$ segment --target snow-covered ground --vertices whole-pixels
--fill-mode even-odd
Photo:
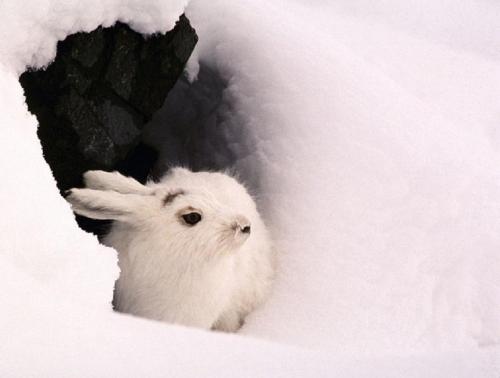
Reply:
[[[0,3],[0,139],[0,207],[3,212],[0,222],[0,336],[0,376],[19,376],[149,376],[430,376],[497,377],[500,373],[500,137],[500,4],[487,0],[445,1],[387,1],[223,0],[147,0],[23,1],[5,0]],[[281,254],[279,275],[272,299],[250,319],[239,335],[224,335],[151,322],[113,313],[110,306],[114,279],[118,276],[115,253],[78,229],[68,206],[60,197],[36,136],[36,120],[27,110],[17,76],[29,65],[44,66],[54,58],[56,42],[71,33],[122,20],[143,33],[169,30],[184,9],[201,38],[187,71],[194,78],[200,64],[210,67],[229,83],[222,96],[229,109],[220,127],[237,159],[237,170],[256,190],[262,211],[274,233]]]

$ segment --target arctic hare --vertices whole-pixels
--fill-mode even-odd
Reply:
[[[110,231],[103,239],[103,243],[117,249],[121,273],[115,288],[114,304],[118,311],[172,323],[231,332],[240,328],[246,315],[265,299],[269,292],[274,272],[274,252],[267,230],[257,210],[255,203],[243,185],[227,174],[212,172],[192,172],[184,168],[175,168],[158,182],[148,182],[145,186],[133,179],[115,172],[89,171],[84,174],[85,189],[70,189],[66,198],[76,213],[94,219],[110,219],[114,221]]]

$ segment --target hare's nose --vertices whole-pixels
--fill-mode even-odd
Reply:
[[[238,216],[236,220],[236,226],[241,232],[246,234],[250,234],[251,230],[251,224],[249,220],[245,217],[241,216]]]

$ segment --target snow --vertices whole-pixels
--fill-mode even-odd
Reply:
[[[0,1],[0,124],[5,130],[0,139],[1,196],[0,281],[2,288],[0,326],[0,372],[2,376],[137,376],[395,376],[498,376],[500,372],[500,232],[500,134],[498,130],[500,79],[498,40],[500,5],[487,0],[447,1],[324,1],[278,0],[274,1],[178,0],[26,1]],[[71,33],[123,21],[142,33],[169,30],[184,9],[201,38],[187,69],[193,81],[202,66],[216,72],[227,85],[222,94],[220,131],[237,160],[236,169],[257,194],[262,211],[275,236],[281,254],[279,275],[273,296],[236,336],[166,325],[113,313],[110,306],[114,281],[118,274],[115,251],[98,244],[94,237],[78,229],[69,208],[59,194],[36,137],[36,119],[28,113],[17,77],[28,66],[45,66],[54,58],[56,42]]]
[[[199,58],[227,74],[229,84],[226,95],[238,111],[228,123],[251,131],[251,138],[241,138],[242,151],[253,151],[240,162],[240,171],[258,175],[263,208],[276,230],[283,254],[282,269],[275,296],[260,316],[258,324],[251,324],[244,332],[284,342],[352,351],[381,348],[396,350],[498,342],[500,315],[497,249],[500,241],[493,224],[498,217],[498,154],[487,137],[485,119],[497,117],[488,96],[498,91],[500,86],[470,93],[465,85],[498,82],[500,71],[478,59],[474,72],[468,67],[457,84],[452,77],[426,81],[405,79],[408,75],[435,77],[432,68],[421,63],[433,60],[437,72],[455,70],[475,60],[474,56],[458,65],[456,55],[466,53],[437,49],[433,41],[414,43],[415,37],[400,33],[395,37],[382,25],[370,25],[330,12],[325,17],[300,5],[265,5],[255,2],[230,6],[223,2],[189,14],[201,35],[215,36],[207,42],[200,39]],[[461,102],[474,99],[478,103],[467,108],[472,115],[460,122]],[[391,55],[371,47],[374,40],[388,45],[396,39]],[[253,25],[270,25],[254,30],[250,38],[245,31]],[[275,21],[278,13],[281,20],[294,19],[293,26]],[[216,17],[223,10],[232,16]],[[231,33],[216,35],[226,27]],[[445,93],[450,80],[454,88]]]

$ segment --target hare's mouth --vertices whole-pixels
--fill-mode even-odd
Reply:
[[[247,240],[250,236],[250,233],[246,233],[241,231],[242,230],[239,230],[235,232],[234,237],[234,243],[237,248],[243,245]]]

